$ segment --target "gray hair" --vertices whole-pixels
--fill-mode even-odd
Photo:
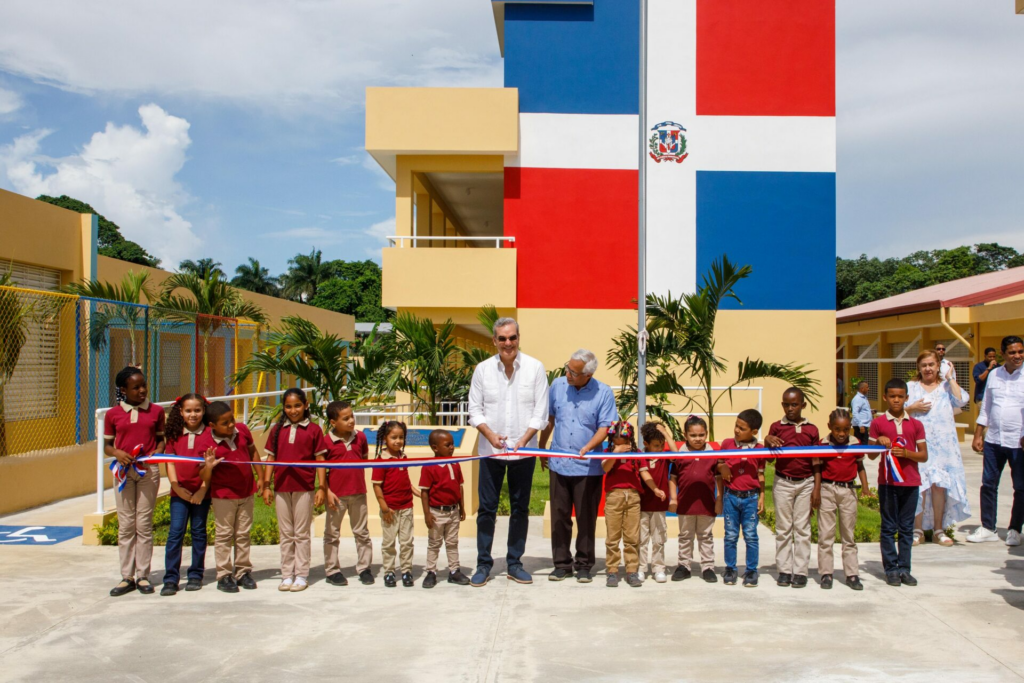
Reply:
[[[584,362],[583,374],[592,375],[595,373],[598,367],[598,359],[594,353],[585,349],[580,349],[572,354],[570,360]]]
[[[497,337],[497,330],[508,325],[515,325],[517,335],[519,332],[519,326],[516,320],[510,317],[500,317],[494,322],[492,329],[492,335]]]

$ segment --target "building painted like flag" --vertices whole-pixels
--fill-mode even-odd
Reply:
[[[591,348],[603,361],[612,337],[636,321],[639,124],[639,0],[508,0],[491,2],[504,62],[504,90],[370,89],[367,96],[367,149],[396,180],[396,235],[442,237],[446,240],[402,241],[384,251],[384,304],[458,322],[470,341],[486,343],[486,336],[470,314],[478,304],[493,303],[517,316],[523,328],[523,347],[551,368],[560,366],[577,347]],[[808,363],[817,370],[827,397],[834,382],[835,172],[835,7],[831,0],[649,0],[647,102],[643,159],[647,166],[647,291],[675,295],[694,291],[714,260],[726,255],[735,263],[752,265],[754,274],[737,289],[742,305],[729,301],[718,322],[719,353],[733,363],[749,356],[775,361]],[[424,285],[421,269],[439,265],[461,284],[457,294],[435,283]],[[766,382],[765,406],[777,404],[781,386]],[[486,235],[509,238],[491,245],[469,239]]]

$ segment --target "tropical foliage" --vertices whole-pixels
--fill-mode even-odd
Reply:
[[[271,276],[269,270],[261,265],[257,259],[249,257],[247,263],[237,266],[235,270],[236,276],[229,282],[232,286],[259,294],[274,296],[279,296],[280,292],[278,278]]]
[[[138,244],[123,237],[121,230],[117,224],[107,219],[88,204],[66,195],[55,197],[40,195],[36,199],[59,207],[81,213],[88,213],[95,214],[98,219],[98,231],[97,248],[98,254],[109,257],[150,267],[156,267],[160,266],[160,260],[150,254]]]
[[[333,276],[334,268],[333,263],[322,260],[322,252],[315,248],[308,254],[298,254],[288,261],[289,269],[281,278],[284,296],[305,302],[315,299],[321,286]]]
[[[186,259],[180,262],[178,270],[182,273],[194,275],[202,279],[210,279],[215,275],[220,278],[227,277],[222,269],[222,264],[212,258],[202,258],[197,260]]]
[[[142,362],[139,353],[139,333],[145,329],[146,309],[141,305],[155,298],[149,283],[150,275],[149,271],[134,272],[130,271],[124,274],[120,283],[111,283],[95,280],[72,283],[63,288],[66,293],[103,300],[91,307],[87,322],[90,345],[93,350],[100,351],[106,347],[110,336],[110,330],[116,326],[126,330],[130,346],[130,365],[141,366]]]

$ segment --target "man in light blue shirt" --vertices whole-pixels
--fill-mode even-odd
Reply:
[[[861,381],[857,387],[857,392],[851,402],[852,422],[852,426],[856,437],[861,444],[867,444],[869,430],[873,417],[872,409],[866,395],[869,390],[869,383],[866,381]]]
[[[591,573],[596,562],[595,541],[596,522],[601,498],[604,472],[600,460],[576,460],[565,458],[551,458],[544,466],[550,469],[551,530],[554,570],[548,579],[558,581],[572,576],[575,570],[578,582],[587,583],[592,581]],[[618,417],[614,394],[610,387],[593,378],[598,362],[593,352],[581,349],[574,353],[565,367],[566,375],[553,383],[549,392],[549,422],[541,437],[542,448],[553,431],[552,450],[565,451],[582,455],[601,448],[610,426]],[[575,559],[571,551],[573,507],[576,511],[577,533]]]

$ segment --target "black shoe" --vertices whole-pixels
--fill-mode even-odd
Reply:
[[[218,580],[217,585],[217,590],[228,593],[239,593],[239,588],[234,578],[230,576],[225,576]]]
[[[572,569],[557,568],[549,574],[549,581],[561,581],[574,575]]]
[[[737,581],[737,569],[727,568],[726,569],[723,575],[723,583],[726,585],[735,585]]]
[[[576,578],[578,583],[592,583],[592,578],[588,569],[581,569],[576,572]]]
[[[901,583],[910,586],[918,586],[918,581],[908,572],[899,572],[899,579]]]
[[[435,587],[437,583],[436,573],[432,571],[428,571],[423,581],[422,587],[428,589]],[[403,575],[403,584],[406,576],[407,575]]]
[[[787,573],[779,573],[777,579],[777,585],[781,587],[788,587],[792,585],[792,575]]]
[[[132,579],[124,579],[116,586],[110,590],[110,596],[115,597],[119,597],[133,591],[137,588],[135,581]]]
[[[757,587],[758,583],[758,572],[754,571],[747,571],[744,576],[743,585],[745,587]]]
[[[136,582],[138,593],[145,594],[153,594],[155,591],[155,589],[151,582],[147,579],[140,579]]]
[[[637,572],[627,573],[626,578],[626,582],[628,586],[633,587],[642,587],[644,581],[641,581]]]
[[[185,589],[186,592],[190,592],[197,591],[202,589],[202,579],[190,578],[187,582]]]
[[[792,578],[792,588],[802,588],[807,586],[808,582],[807,576],[803,575],[794,575]]]
[[[372,574],[368,568],[359,573],[359,580],[362,584],[367,585],[371,585],[375,583],[375,578]]]
[[[347,578],[339,571],[331,575],[326,577],[326,582],[332,585],[337,586],[347,586],[348,584]]]
[[[708,583],[718,583],[718,578],[716,574],[713,569],[707,569],[702,572],[701,578]]]
[[[415,585],[411,572],[404,572],[402,575],[402,583],[404,587],[412,587]]]
[[[833,586],[833,577],[831,574],[821,575],[820,584],[821,589],[831,589]]]
[[[681,565],[676,568],[676,569],[673,573],[671,579],[673,581],[681,581],[685,580],[690,579],[692,575],[690,569]]]
[[[898,587],[902,585],[899,573],[895,572],[886,574],[886,583],[890,586]]]
[[[160,596],[174,596],[178,592],[179,588],[177,584],[169,583],[165,583],[162,588],[160,592]]]
[[[238,585],[242,588],[249,590],[255,590],[257,587],[257,583],[252,577],[250,572],[245,572],[242,576],[238,581]]]
[[[447,582],[459,585],[467,585],[470,583],[470,579],[463,574],[462,574],[460,570],[457,570],[448,574]]]
[[[856,591],[862,591],[864,587],[861,581],[858,576],[846,577],[845,583],[852,589]]]
[[[386,572],[384,579],[384,585],[389,588],[396,587],[397,584],[396,579],[394,572]]]

